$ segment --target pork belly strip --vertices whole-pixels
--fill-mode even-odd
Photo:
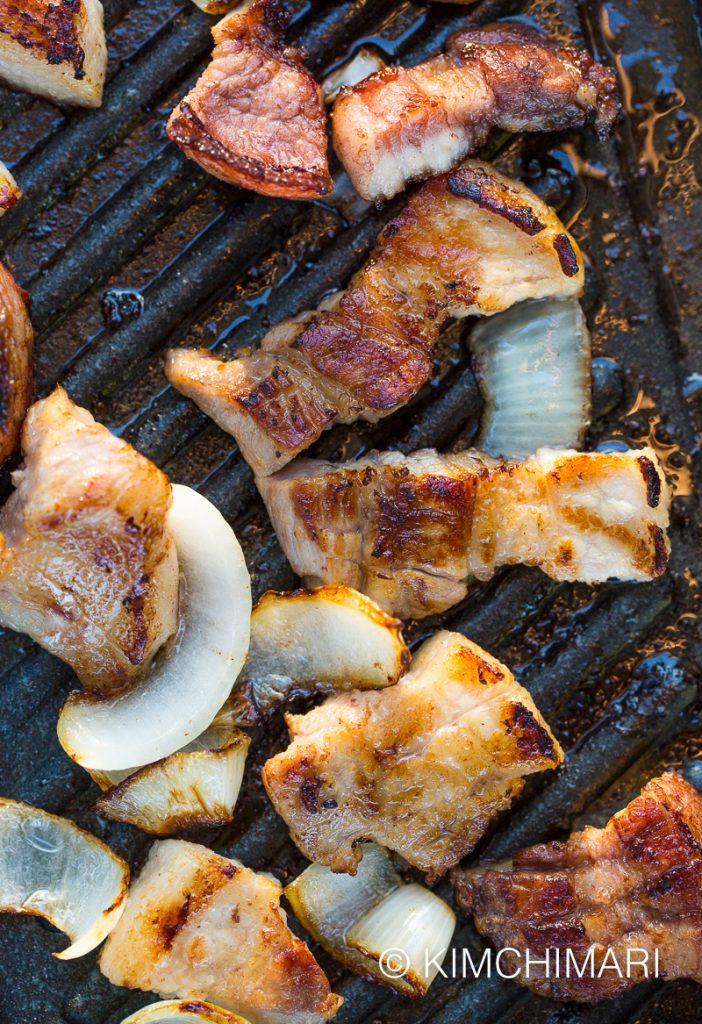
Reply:
[[[313,199],[332,191],[327,159],[326,113],[322,92],[303,63],[304,54],[283,44],[288,19],[279,0],[257,0],[246,9],[233,11],[213,28],[215,44],[211,62],[192,90],[176,107],[167,124],[168,137],[208,172],[225,181],[266,195],[297,199]]]
[[[277,325],[264,338],[260,347],[225,363],[201,351],[174,349],[167,354],[166,373],[171,383],[235,437],[243,455],[259,476],[276,471],[315,441],[333,422],[376,421],[402,406],[419,391],[432,372],[432,352],[446,318],[495,314],[524,299],[577,296],[582,292],[584,277],[582,258],[577,245],[550,208],[521,183],[501,175],[490,165],[470,160],[457,171],[427,182],[380,234],[374,252],[345,289],[311,312]]]
[[[301,458],[278,474],[256,480],[284,552],[297,575],[328,584],[344,584],[360,590],[400,619],[419,617],[448,609],[466,595],[470,579],[489,580],[499,566],[510,564],[536,565],[554,579],[568,581],[649,580],[663,573],[668,563],[669,496],[665,479],[654,450],[648,448],[620,453],[582,453],[542,449],[522,462],[503,462],[473,450],[446,456],[427,449],[407,456],[394,452],[377,454],[339,465]]]
[[[435,879],[473,848],[494,816],[509,806],[522,789],[526,775],[558,766],[563,753],[526,690],[520,687],[506,667],[460,634],[443,631],[425,643],[415,657],[409,673],[383,691],[352,691],[334,695],[305,715],[287,715],[292,744],[265,764],[262,777],[271,800],[290,828],[293,840],[307,857],[336,871],[354,873],[364,851],[359,840],[371,839],[401,854],[407,861]]]
[[[103,23],[103,8],[99,0],[72,0],[61,2],[53,0],[0,0],[0,78],[13,88],[34,93],[59,103],[66,103],[95,108],[101,104],[106,69],[107,53]]]
[[[289,930],[280,902],[280,884],[200,845],[178,840],[154,842],[145,866],[130,889],[123,916],[104,947],[100,960],[101,971],[112,984],[188,999],[207,1000],[244,1016],[252,1024],[321,1024],[334,1016],[343,1000],[331,992],[329,982],[306,945]]]
[[[60,387],[50,397],[34,404],[27,414],[22,435],[23,466],[12,475],[15,489],[0,511],[0,624],[27,634],[72,667],[85,687],[104,694],[132,683],[177,626],[179,563],[166,520],[172,497],[169,479],[151,462],[94,420],[89,412],[74,405]]]
[[[33,396],[32,352],[34,335],[27,308],[29,297],[16,283],[5,267],[0,263],[0,466],[18,449],[22,423]]]
[[[529,950],[533,958],[527,978],[523,965],[513,953],[505,953],[505,973],[520,971],[517,981],[544,996],[590,1002],[616,997],[646,978],[639,952],[627,972],[627,949],[648,953],[649,978],[653,974],[655,953],[658,949],[660,976],[667,980],[690,978],[702,984],[702,797],[679,774],[671,772],[650,781],[628,806],[614,816],[603,829],[589,827],[570,836],[566,842],[553,841],[517,851],[509,862],[471,870],[455,869],[453,879],[457,902],[466,913],[473,913],[477,929],[502,949]],[[533,963],[549,949],[553,966],[557,949],[562,967],[559,977],[547,977],[545,968]],[[620,977],[612,966],[612,954],[626,976]],[[610,967],[598,976],[610,948]],[[566,952],[575,965],[566,977]],[[592,946],[594,971],[586,960]]]
[[[0,216],[16,205],[22,193],[9,169],[0,160]]]
[[[538,30],[513,21],[458,31],[448,40],[445,52],[414,68],[388,67],[341,91],[333,110],[333,145],[358,192],[367,200],[389,199],[403,189],[408,182],[449,170],[484,144],[493,126],[508,131],[548,131],[582,125],[591,118],[600,134],[606,134],[619,113],[615,73],[599,64],[587,52],[562,46]]]

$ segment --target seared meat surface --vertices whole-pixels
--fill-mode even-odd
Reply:
[[[0,78],[13,88],[34,93],[57,103],[66,103],[96,108],[101,103],[107,60],[102,4],[97,0],[0,0]]]
[[[371,257],[352,279],[347,289],[321,305],[319,310],[281,323],[266,335],[260,349],[224,363],[203,352],[176,349],[169,352],[165,371],[171,382],[235,437],[244,456],[258,475],[274,472],[307,447],[335,422],[376,421],[406,403],[431,376],[432,352],[444,322],[450,317],[494,314],[528,298],[577,296],[582,292],[584,275],[580,250],[551,209],[524,186],[481,162],[469,161],[457,171],[426,183],[381,233]]]
[[[7,167],[0,160],[0,217],[15,205],[21,196],[21,192],[13,176]]]
[[[33,347],[33,331],[27,310],[28,296],[16,283],[5,267],[0,263],[0,466],[15,452],[19,444],[21,426],[33,395],[32,353]]]
[[[331,992],[327,978],[304,943],[289,930],[280,902],[281,887],[275,882],[200,845],[177,840],[155,842],[142,872],[131,887],[123,916],[104,947],[100,962],[101,971],[113,984],[192,999],[207,1000],[244,1016],[252,1024],[320,1024],[334,1016],[342,1000]]]
[[[419,617],[447,609],[465,597],[470,579],[488,580],[501,564],[534,564],[556,580],[596,582],[608,579],[647,580],[662,574],[667,566],[669,497],[664,476],[652,449],[610,453],[582,453],[542,449],[522,462],[503,462],[473,450],[446,456],[427,449],[408,456],[397,453],[376,453],[356,461],[338,465],[302,458],[276,475],[256,480],[283,549],[296,573],[313,581],[354,586],[399,618]]]
[[[505,22],[457,32],[448,41],[445,52],[414,68],[389,67],[342,91],[333,108],[334,147],[358,192],[367,200],[390,199],[412,181],[449,170],[484,144],[493,126],[508,131],[547,131],[582,125],[591,117],[602,135],[607,132],[619,112],[614,72],[595,62],[588,53],[561,46],[536,29],[517,23]]]
[[[509,862],[474,869],[455,869],[453,877],[457,902],[468,913],[473,913],[477,928],[501,948],[531,951],[529,978],[514,953],[504,953],[504,972],[521,972],[517,980],[540,994],[554,998],[593,1002],[618,995],[654,974],[656,951],[660,978],[690,978],[702,983],[702,797],[679,774],[671,772],[650,781],[636,798],[601,829],[590,827],[571,835],[566,842],[554,841],[519,850]],[[550,950],[550,974],[533,962]],[[555,950],[559,951],[560,970],[555,978]],[[621,977],[611,964],[616,961],[625,976]],[[646,955],[649,975],[641,965]],[[634,953],[627,963],[627,949]]]
[[[22,434],[23,465],[12,477],[16,488],[0,511],[0,623],[28,635],[71,666],[86,688],[105,693],[128,685],[148,664],[155,652],[177,627],[178,569],[175,547],[167,531],[166,519],[171,502],[171,483],[159,469],[93,419],[89,412],[74,405],[62,389],[56,389],[50,397],[30,407]]]
[[[257,0],[244,10],[235,10],[212,29],[216,46],[211,61],[193,89],[174,110],[167,125],[168,136],[206,170],[224,181],[265,194],[293,199],[314,199],[331,191],[332,185],[327,162],[326,114],[321,90],[305,67],[301,53],[284,45],[283,36],[288,23],[279,0]]]
[[[337,871],[354,873],[363,853],[361,839],[371,839],[399,853],[411,864],[436,878],[473,848],[495,814],[507,808],[524,786],[524,776],[559,765],[563,753],[526,691],[518,685],[507,668],[458,633],[440,632],[422,646],[408,673],[394,685],[379,691],[353,691],[336,694],[305,715],[287,715],[292,744],[265,764],[262,778],[274,805],[290,827],[292,838],[306,856]]]

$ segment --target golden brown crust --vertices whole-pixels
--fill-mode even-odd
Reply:
[[[557,45],[541,32],[516,23],[506,23],[459,31],[449,39],[445,52],[413,68],[394,67],[381,70],[339,93],[333,111],[334,147],[359,193],[368,200],[391,198],[407,184],[449,170],[482,146],[493,126],[508,131],[546,131],[582,125],[592,117],[600,134],[607,133],[619,111],[614,73],[595,62],[588,53]]]
[[[289,825],[293,839],[308,857],[337,871],[353,872],[362,855],[361,839],[371,839],[401,854],[410,863],[436,879],[473,847],[496,812],[506,808],[523,787],[523,776],[557,766],[563,758],[561,749],[525,690],[518,686],[509,670],[458,633],[437,633],[417,654],[409,674],[386,690],[340,693],[305,716],[287,716],[292,742],[288,749],[265,763],[262,777],[272,802]]]
[[[76,79],[83,79],[85,54],[80,42],[78,19],[82,0],[64,0],[60,3],[48,3],[44,0],[22,0],[21,4],[8,0],[0,0],[0,36],[5,35],[50,64],[71,64]]]
[[[473,450],[446,457],[427,450],[407,456],[374,453],[357,462],[336,466],[312,460],[299,460],[281,473],[256,480],[284,551],[298,575],[322,582],[356,587],[401,618],[418,617],[444,610],[462,599],[472,578],[488,580],[501,564],[535,564],[555,579],[597,581],[613,578],[643,580],[657,577],[666,570],[669,548],[667,536],[669,497],[662,471],[651,449],[621,453],[581,453],[543,449],[523,462],[500,462]]]
[[[104,693],[126,686],[146,667],[157,649],[176,630],[178,573],[174,544],[166,527],[172,489],[167,478],[158,468],[72,403],[60,388],[48,398],[33,405],[27,416],[22,436],[25,463],[15,476],[16,488],[0,513],[0,618],[3,623],[28,634],[72,666],[86,687]]]
[[[382,230],[372,255],[352,279],[347,290],[325,303],[321,309],[275,328],[263,339],[262,348],[226,364],[195,353],[168,355],[168,378],[236,438],[244,455],[259,475],[273,472],[315,441],[332,422],[375,421],[406,403],[428,380],[432,371],[432,352],[447,318],[498,312],[526,298],[578,295],[585,279],[581,255],[553,211],[521,183],[508,179],[487,164],[469,161],[459,171],[429,180]],[[566,267],[557,242],[566,237],[572,258]]]
[[[206,1000],[241,1014],[254,1023],[320,1024],[334,1016],[342,1000],[331,992],[328,980],[306,945],[289,930],[280,907],[280,887],[269,879],[195,844],[171,840],[153,844],[144,869],[131,888],[124,915],[103,949],[99,967],[112,983],[177,997]]]
[[[619,964],[626,964],[626,948],[649,952],[653,971],[653,953],[658,950],[660,976],[667,978],[689,977],[702,982],[702,797],[675,772],[650,781],[626,808],[615,815],[603,829],[589,828],[571,835],[567,842],[555,841],[517,851],[506,865],[452,872],[457,901],[466,913],[473,913],[478,929],[499,945],[542,956],[547,949],[571,950],[578,966],[583,969],[589,949],[594,946],[595,977],[587,970],[581,978],[575,973],[548,978],[538,966],[518,979],[544,996],[591,1002],[621,994],[644,978],[640,968],[621,978],[611,967],[598,974],[608,949],[613,950]]]
[[[32,368],[33,332],[28,313],[28,295],[19,287],[6,269],[0,263],[0,466],[18,449],[22,422],[32,400],[34,390]]]
[[[321,90],[303,64],[302,54],[284,46],[283,37],[288,22],[278,0],[257,0],[246,11],[232,13],[214,28],[215,46],[212,61],[191,92],[172,113],[167,129],[169,137],[209,172],[223,180],[268,195],[296,199],[315,199],[330,192],[332,187],[326,156],[326,115]]]

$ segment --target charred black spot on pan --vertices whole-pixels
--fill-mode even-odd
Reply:
[[[659,473],[651,460],[645,456],[640,456],[637,460],[647,488],[647,502],[650,508],[654,508],[658,507],[661,493],[661,481]]]
[[[533,236],[543,231],[545,226],[538,218],[530,207],[524,204],[520,196],[510,203],[509,191],[498,183],[481,169],[462,168],[449,176],[448,186],[451,193],[459,197],[468,199],[480,207],[507,220],[527,235]]]
[[[553,244],[559,260],[563,273],[568,277],[572,277],[578,274],[579,269],[577,257],[568,235],[564,233],[560,233],[556,237]]]

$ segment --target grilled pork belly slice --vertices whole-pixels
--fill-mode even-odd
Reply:
[[[49,398],[34,404],[27,415],[22,435],[24,466],[13,475],[16,489],[0,511],[0,623],[28,635],[72,666],[85,687],[104,694],[130,684],[176,627],[178,596],[178,564],[174,546],[165,524],[171,501],[171,487],[168,479],[156,466],[95,421],[89,412],[74,405],[63,390],[58,387]]]
[[[495,314],[524,299],[578,296],[583,288],[584,272],[579,248],[550,208],[524,186],[478,161],[468,161],[459,170],[426,183],[381,233],[371,257],[352,279],[347,290],[324,302],[319,310],[279,324],[265,335],[260,349],[224,363],[203,352],[170,350],[165,371],[172,384],[192,399],[238,442],[243,455],[259,475],[274,472],[307,447],[335,422],[352,422],[360,418],[375,422],[403,405],[420,390],[432,373],[432,351],[446,318]]]
[[[464,911],[473,914],[477,928],[502,949],[529,950],[531,960],[529,974],[524,973],[524,960],[506,951],[504,971],[538,993],[552,998],[594,1002],[619,995],[654,973],[657,949],[659,976],[665,979],[690,978],[702,984],[702,797],[679,774],[671,772],[649,782],[628,806],[614,816],[603,829],[589,827],[564,841],[553,841],[517,851],[510,861],[482,868],[453,871],[456,899]],[[550,950],[551,978],[538,962]],[[648,956],[648,976],[640,964]],[[556,978],[556,949],[561,967]]]
[[[669,497],[664,476],[654,451],[649,448],[625,452],[587,453],[541,449],[523,462],[504,462],[475,451],[443,456],[429,449],[406,456],[396,452],[376,453],[357,461],[337,465],[302,458],[276,475],[256,480],[280,542],[295,572],[313,581],[350,586],[368,595],[390,613],[402,618],[419,617],[447,609],[465,597],[470,579],[488,580],[501,564],[536,565],[555,580],[597,582],[609,579],[648,580],[663,573],[667,565]]]
[[[0,216],[16,205],[22,193],[13,176],[5,164],[0,161]]]
[[[473,848],[495,814],[507,807],[524,786],[524,776],[559,765],[563,753],[526,690],[517,684],[509,669],[460,634],[442,631],[423,644],[408,673],[394,685],[380,691],[352,691],[334,695],[306,714],[286,716],[292,744],[265,764],[262,778],[273,804],[289,826],[293,840],[307,857],[336,871],[354,873],[363,853],[361,839],[370,839],[400,854],[411,864],[437,878]]]
[[[132,884],[122,919],[105,946],[100,959],[101,971],[113,984],[197,1000],[207,1000],[244,1016],[252,1024],[320,1024],[334,1016],[342,1000],[331,992],[327,978],[304,943],[290,932],[281,906],[279,884],[202,846],[178,840],[155,842],[139,878]]]
[[[582,125],[591,117],[602,135],[608,131],[619,111],[614,72],[595,62],[588,53],[561,46],[536,29],[517,23],[506,22],[456,32],[449,40],[445,52],[414,68],[389,67],[340,92],[333,110],[333,145],[359,194],[367,200],[389,199],[402,190],[407,183],[449,170],[484,144],[493,126],[508,131],[546,131]]]
[[[212,29],[215,43],[212,60],[192,90],[173,111],[166,128],[170,139],[207,171],[225,181],[266,195],[297,199],[313,199],[332,191],[327,159],[326,114],[322,92],[303,63],[303,53],[285,46],[283,36],[288,23],[279,0],[256,0],[227,16]]]
[[[103,8],[99,0],[21,0],[0,0],[0,76],[10,87],[37,94],[55,102],[96,108],[101,104],[107,60],[107,53],[103,23]]]
[[[5,267],[0,263],[0,467],[18,448],[22,423],[33,396],[32,353],[33,349],[33,331],[28,312],[28,296],[16,283]]]

